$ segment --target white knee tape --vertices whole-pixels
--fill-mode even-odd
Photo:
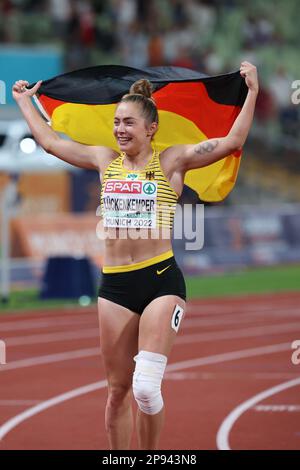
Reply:
[[[140,351],[138,355],[134,357],[136,364],[135,371],[133,377],[133,394],[141,411],[147,414],[153,415],[159,413],[163,407],[163,401],[161,393],[161,384],[167,362],[167,357],[161,354],[144,351]]]

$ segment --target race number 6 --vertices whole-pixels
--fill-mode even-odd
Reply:
[[[173,328],[177,333],[183,316],[184,311],[183,308],[178,305],[176,305],[174,310],[173,313],[171,323],[172,328]]]

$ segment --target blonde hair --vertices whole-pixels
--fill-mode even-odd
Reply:
[[[146,79],[140,79],[133,83],[130,88],[129,93],[124,95],[121,99],[120,103],[123,102],[131,102],[136,103],[140,105],[142,109],[142,114],[149,125],[154,122],[159,123],[158,112],[155,101],[152,95],[153,88],[151,83]]]

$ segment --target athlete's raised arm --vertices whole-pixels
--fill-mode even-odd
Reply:
[[[35,139],[42,148],[47,152],[75,166],[88,169],[100,170],[101,160],[106,159],[113,158],[115,152],[110,147],[91,146],[82,144],[72,141],[63,139],[58,135],[51,128],[43,119],[32,103],[31,98],[37,91],[41,85],[42,81],[40,81],[31,89],[25,88],[30,84],[26,81],[20,80],[15,82],[12,89],[12,94],[30,128]]]
[[[187,145],[177,145],[166,150],[174,157],[175,155],[177,168],[184,172],[189,170],[206,166],[215,162],[240,149],[244,144],[248,135],[253,119],[255,105],[259,87],[256,67],[248,62],[242,62],[240,69],[241,76],[245,78],[246,83],[248,87],[248,93],[241,111],[228,134],[224,137],[218,137],[207,140],[200,143]]]

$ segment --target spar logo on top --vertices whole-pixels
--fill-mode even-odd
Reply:
[[[155,196],[157,192],[157,182],[141,181],[136,181],[138,180],[132,181],[112,180],[106,182],[105,189],[105,193],[122,195],[129,194],[133,195],[150,196]]]

